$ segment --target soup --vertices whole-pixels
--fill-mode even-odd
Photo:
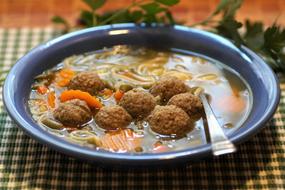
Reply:
[[[183,52],[179,50],[161,51],[139,47],[135,47],[120,45],[98,51],[72,56],[65,59],[60,63],[36,77],[29,98],[29,106],[32,116],[39,125],[49,132],[68,141],[85,146],[93,147],[94,151],[102,149],[114,152],[147,153],[153,153],[180,150],[193,147],[207,143],[204,125],[204,115],[202,103],[198,97],[199,93],[203,92],[207,94],[211,105],[226,134],[230,134],[242,125],[248,114],[251,106],[251,95],[250,90],[242,78],[236,73],[226,66],[208,58],[193,54]]]

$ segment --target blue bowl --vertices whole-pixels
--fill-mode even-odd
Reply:
[[[127,153],[113,153],[105,151],[96,151],[90,148],[77,145],[70,143],[50,134],[42,129],[31,117],[27,103],[29,96],[31,85],[35,76],[54,66],[67,57],[73,55],[95,50],[120,44],[124,44],[165,48],[175,48],[189,51],[204,55],[221,62],[229,66],[241,75],[248,82],[253,94],[253,105],[250,114],[244,124],[229,137],[235,144],[243,142],[260,130],[273,115],[278,105],[280,97],[280,91],[277,79],[273,72],[261,58],[253,52],[245,47],[239,48],[235,46],[228,40],[217,35],[207,32],[182,26],[170,26],[154,25],[150,26],[130,24],[117,24],[97,27],[78,31],[64,35],[40,45],[32,50],[18,61],[11,70],[7,77],[4,85],[3,94],[4,103],[9,114],[23,130],[27,132],[31,137],[52,148],[68,155],[82,159],[100,162],[106,164],[133,165],[147,165],[175,163],[197,160],[212,154],[210,144],[202,145],[198,147],[173,152],[135,155]]]

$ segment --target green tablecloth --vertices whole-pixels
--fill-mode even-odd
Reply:
[[[93,164],[91,164],[65,156],[45,146],[38,143],[23,133],[10,118],[4,110],[2,100],[2,92],[0,96],[0,189],[92,189],[135,189],[239,189],[285,189],[285,130],[284,126],[285,118],[285,83],[281,83],[281,87],[283,91],[280,105],[278,111],[264,129],[248,141],[238,146],[238,152],[233,154],[223,156],[205,160],[183,167],[165,170],[160,169],[146,170],[134,170],[124,171],[107,169],[103,169]],[[56,35],[54,31],[48,27],[44,29],[0,29],[0,72],[10,68],[15,62],[20,57],[28,50],[41,42],[51,38]]]

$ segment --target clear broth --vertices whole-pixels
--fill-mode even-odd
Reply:
[[[53,68],[45,72],[57,72],[64,68],[70,68],[76,72],[91,70],[96,71],[101,78],[111,83],[116,89],[122,84],[128,83],[148,90],[152,83],[156,81],[163,75],[172,75],[182,79],[194,90],[202,87],[206,93],[210,95],[210,103],[220,123],[225,126],[223,130],[228,134],[232,133],[240,127],[247,117],[251,108],[251,90],[242,77],[223,64],[209,58],[194,54],[182,52],[178,50],[168,51],[159,51],[136,47],[118,46],[114,46],[113,48],[105,49],[81,55],[77,55],[67,58]],[[120,150],[108,149],[110,151],[118,152],[151,153],[180,150],[198,146],[207,143],[203,121],[202,118],[195,123],[195,128],[183,138],[179,139],[168,137],[166,138],[151,131],[150,127],[146,121],[138,122],[132,122],[128,128],[132,129],[135,133],[135,137],[141,139],[141,147],[140,151],[131,150]],[[29,104],[31,113],[33,117],[44,129],[53,134],[72,142],[97,149],[106,149],[101,147],[95,146],[87,141],[92,134],[101,137],[105,135],[106,131],[96,125],[95,121],[93,120],[81,128],[72,132],[65,128],[58,130],[50,128],[40,122],[40,118],[44,115],[51,118],[53,109],[47,106],[47,94],[38,94],[37,90],[32,90],[30,96]],[[66,87],[59,87],[52,83],[48,86],[50,91],[54,91],[57,98]],[[116,102],[112,96],[108,98],[98,96],[104,106],[116,104]],[[126,72],[136,73],[134,77],[129,78],[121,75]],[[59,100],[56,98],[55,105],[59,105]],[[161,149],[156,147],[164,147]],[[37,85],[37,80],[34,85]]]

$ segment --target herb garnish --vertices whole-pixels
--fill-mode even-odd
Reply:
[[[246,19],[245,23],[237,21],[235,17],[237,12],[243,3],[243,0],[220,0],[220,1],[215,10],[205,19],[199,22],[189,25],[192,27],[200,26],[209,31],[223,36],[233,41],[238,46],[245,45],[260,55],[271,67],[276,72],[280,72],[285,75],[285,28],[279,26],[274,22],[272,26],[265,28],[262,22],[252,22]],[[106,0],[81,0],[88,6],[88,10],[81,10],[77,24],[73,26],[60,16],[55,16],[52,18],[52,22],[63,26],[63,32],[68,32],[75,29],[84,28],[108,24],[132,22],[135,23],[154,23],[177,24],[178,22],[174,18],[171,12],[170,8],[179,3],[179,0],[134,0],[124,8],[108,12],[100,13],[97,11],[108,2]],[[4,80],[3,75],[7,73],[2,71],[0,74],[0,85]],[[181,21],[179,24],[183,24]]]
[[[132,22],[137,23],[145,22],[146,23],[151,23],[155,22],[160,23],[167,23],[172,24],[176,23],[172,16],[171,12],[168,8],[175,5],[180,2],[177,0],[148,0],[134,1],[129,5],[124,8],[117,10],[100,14],[96,11],[100,8],[106,3],[106,0],[82,0],[90,8],[87,10],[81,10],[81,11],[76,28],[84,28],[102,25],[108,24]],[[70,26],[66,20],[58,16],[52,18],[53,22],[57,24],[64,24],[64,31],[70,31]]]
[[[285,29],[275,23],[271,27],[265,28],[262,22],[252,22],[246,19],[245,23],[237,21],[235,17],[243,2],[243,0],[220,0],[220,1],[215,10],[205,19],[197,23],[192,23],[191,27],[201,26],[205,29],[223,36],[233,41],[238,46],[245,45],[260,55],[272,68],[276,72],[281,72],[285,75]],[[82,10],[77,27],[83,28],[107,24],[128,22],[141,23],[141,22],[148,23],[158,22],[159,23],[174,24],[178,22],[173,17],[169,8],[179,3],[179,0],[146,0],[138,1],[134,0],[130,5],[125,8],[101,14],[97,13],[97,9],[103,6],[106,2],[106,0],[82,0],[88,5],[91,10]],[[70,25],[62,18],[57,16],[53,18],[53,22],[64,25],[65,31],[69,31]]]

